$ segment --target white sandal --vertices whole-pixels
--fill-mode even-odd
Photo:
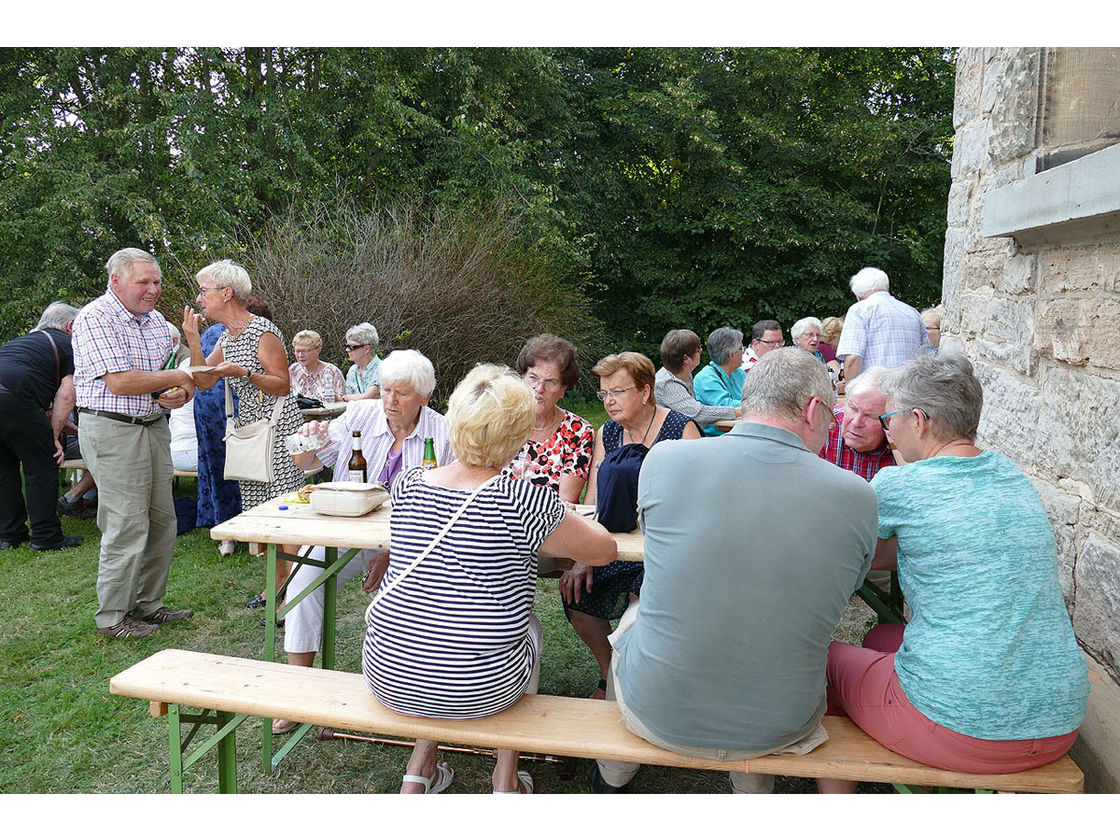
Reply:
[[[524,770],[519,770],[517,774],[518,782],[518,789],[511,791],[492,791],[493,794],[532,794],[534,789],[534,782],[529,772]]]
[[[424,788],[423,794],[439,794],[448,788],[454,779],[454,770],[450,765],[444,762],[437,762],[434,775],[430,778],[418,775],[403,775],[403,783],[414,783],[421,784]]]
[[[236,546],[236,542],[231,540],[224,540],[226,541],[221,541],[218,547],[218,551],[221,556],[226,557],[230,556],[235,552]]]

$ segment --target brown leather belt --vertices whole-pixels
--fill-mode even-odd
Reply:
[[[162,412],[142,417],[113,412],[91,409],[89,408],[79,407],[77,412],[103,417],[132,425],[137,425],[148,427],[153,425],[165,417]]]

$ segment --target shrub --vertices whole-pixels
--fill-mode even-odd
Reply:
[[[571,282],[556,276],[546,248],[528,240],[519,217],[503,204],[461,211],[425,210],[418,205],[362,209],[345,199],[329,204],[320,200],[292,207],[258,235],[250,236],[244,261],[253,278],[254,290],[270,302],[276,321],[288,339],[300,329],[316,329],[324,339],[323,358],[347,369],[343,341],[348,327],[367,320],[379,330],[381,357],[394,349],[413,348],[428,356],[436,369],[437,387],[433,405],[442,405],[459,379],[478,362],[498,362],[512,365],[525,338],[543,332],[554,332],[585,348],[596,329],[586,301]]]

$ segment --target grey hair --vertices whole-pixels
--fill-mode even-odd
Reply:
[[[877,291],[889,291],[889,279],[887,274],[880,269],[872,267],[865,267],[850,278],[850,288],[853,294],[857,299],[861,299]]]
[[[196,274],[195,279],[199,282],[203,279],[209,279],[215,284],[215,288],[230,288],[238,301],[245,302],[253,290],[250,277],[246,269],[239,264],[229,259],[224,259],[210,264],[202,269]]]
[[[75,307],[60,301],[54,301],[45,308],[34,330],[41,330],[50,328],[64,330],[69,322],[74,320],[79,310]]]
[[[814,396],[820,398],[827,407],[833,405],[833,389],[828,369],[813,356],[795,347],[778,348],[766,354],[751,368],[744,385],[742,397],[742,413],[744,417],[755,415],[774,415],[793,421],[799,420],[804,407]]]
[[[131,275],[132,267],[135,263],[142,262],[154,264],[158,270],[159,264],[153,255],[142,249],[129,247],[117,251],[109,259],[106,264],[107,275],[110,279],[115,274],[123,279]]]
[[[387,383],[405,381],[411,384],[423,397],[430,397],[435,387],[435,374],[433,365],[428,359],[416,350],[394,350],[382,361],[379,370],[379,379],[383,387]]]
[[[818,319],[812,316],[808,316],[795,322],[790,329],[790,336],[795,341],[811,326],[815,326],[819,333],[823,328],[822,322]]]
[[[743,341],[743,332],[730,327],[720,327],[711,332],[707,339],[707,348],[711,358],[718,366],[727,362],[732,350],[737,346],[741,346]]]
[[[376,329],[370,322],[363,322],[349,328],[345,335],[345,339],[359,344],[368,344],[373,352],[376,352],[379,342],[379,337]]]
[[[983,402],[982,386],[973,371],[973,367],[965,356],[952,353],[933,353],[923,352],[900,368],[890,371],[882,377],[880,387],[883,393],[892,400],[895,410],[908,412],[919,408],[926,416],[935,436],[948,440],[963,437],[973,439],[977,433]]]
[[[888,368],[881,366],[872,366],[865,369],[856,377],[846,383],[845,393],[847,397],[858,396],[872,392],[882,394],[881,380],[884,375],[890,372]]]

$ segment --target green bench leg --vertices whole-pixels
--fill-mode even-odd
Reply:
[[[183,793],[183,772],[210,751],[215,749],[218,765],[219,793],[236,793],[236,729],[249,715],[202,710],[201,714],[186,714],[181,711],[178,704],[168,704],[170,785],[172,793]],[[215,732],[189,755],[184,755],[202,725],[215,725]],[[192,724],[191,730],[184,740],[181,727],[184,722]]]

